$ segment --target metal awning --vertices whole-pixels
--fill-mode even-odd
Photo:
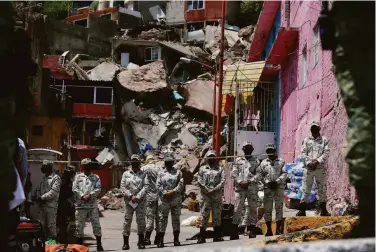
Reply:
[[[266,60],[266,64],[275,66],[280,65],[286,60],[287,56],[293,52],[295,50],[297,43],[299,35],[299,30],[297,29],[292,28],[288,29],[282,27],[279,31],[275,41],[269,55],[268,56]]]
[[[236,80],[240,81],[239,90],[243,89],[242,88],[242,83],[248,82],[258,82],[260,79],[262,73],[265,66],[265,61],[260,61],[256,62],[246,63],[241,64],[231,65],[228,66],[225,72],[225,79],[223,87],[223,95],[230,94],[230,93],[235,95],[236,89]]]

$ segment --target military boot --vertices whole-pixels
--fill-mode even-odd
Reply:
[[[83,245],[83,238],[77,238],[76,241],[78,245]]]
[[[238,234],[244,234],[245,232],[245,228],[247,227],[243,226],[239,226],[238,229]]]
[[[163,248],[164,246],[164,237],[165,233],[164,232],[160,232],[159,235],[159,241],[157,246],[159,247],[157,248]]]
[[[200,232],[197,242],[199,244],[206,243],[205,236],[205,228],[200,228]]]
[[[138,237],[139,237],[138,242],[137,244],[139,249],[145,249],[144,240],[144,234],[139,234]]]
[[[319,215],[324,216],[330,216],[330,215],[326,208],[326,202],[324,202],[320,204],[321,214]]]
[[[220,242],[225,240],[222,238],[222,234],[221,229],[218,225],[217,227],[214,227],[214,235],[213,242]]]
[[[154,245],[158,245],[159,243],[159,239],[160,241],[159,236],[160,238],[159,232],[156,232],[155,238],[154,241]]]
[[[267,230],[266,234],[265,235],[266,237],[271,236],[273,236],[272,227],[272,223],[270,222],[266,222]]]
[[[179,237],[180,231],[175,231],[173,232],[174,240],[174,246],[181,246],[179,239]]]
[[[247,226],[249,227],[247,228],[249,232],[249,238],[256,238],[255,226],[253,225],[249,225],[251,226]]]
[[[282,235],[283,233],[283,227],[284,221],[282,220],[278,220],[276,224],[276,235]]]
[[[145,232],[144,245],[151,245],[150,236],[151,238],[151,232],[149,231],[147,231]]]
[[[129,242],[129,236],[123,236],[123,245],[122,250],[128,250],[130,249]]]
[[[97,247],[97,251],[104,251],[103,246],[102,248],[101,236],[96,236]]]
[[[306,210],[307,206],[305,202],[301,202],[300,204],[298,214],[297,212],[296,216],[306,216]]]
[[[232,228],[231,233],[230,240],[237,240],[239,239],[238,230],[238,225],[236,224],[232,224]]]

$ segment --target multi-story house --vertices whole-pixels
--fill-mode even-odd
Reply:
[[[350,187],[345,158],[347,116],[333,70],[331,52],[321,50],[318,19],[322,6],[322,1],[265,1],[255,31],[249,54],[249,62],[260,63],[264,67],[259,74],[260,88],[268,82],[273,83],[276,93],[275,104],[277,108],[275,116],[276,125],[275,132],[279,155],[288,162],[294,162],[299,155],[302,141],[306,137],[310,135],[309,125],[312,120],[318,120],[321,125],[321,133],[329,139],[330,154],[326,163],[327,173],[327,191],[328,201],[338,198],[344,199],[351,203],[355,203],[355,191]]]

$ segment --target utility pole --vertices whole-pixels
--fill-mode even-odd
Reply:
[[[222,98],[223,76],[223,65],[224,57],[223,59],[224,53],[224,33],[225,19],[225,15],[226,1],[224,0],[222,2],[222,10],[221,31],[221,40],[220,44],[219,65],[219,80],[218,95],[217,110],[216,137],[216,143],[215,150],[217,154],[218,158],[220,154],[221,141],[220,136],[221,131],[221,127],[222,103]]]

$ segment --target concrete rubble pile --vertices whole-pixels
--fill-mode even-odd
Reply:
[[[166,40],[166,31],[159,29],[153,28],[147,31],[142,31],[141,34],[138,35],[138,39],[144,40],[161,41]]]

